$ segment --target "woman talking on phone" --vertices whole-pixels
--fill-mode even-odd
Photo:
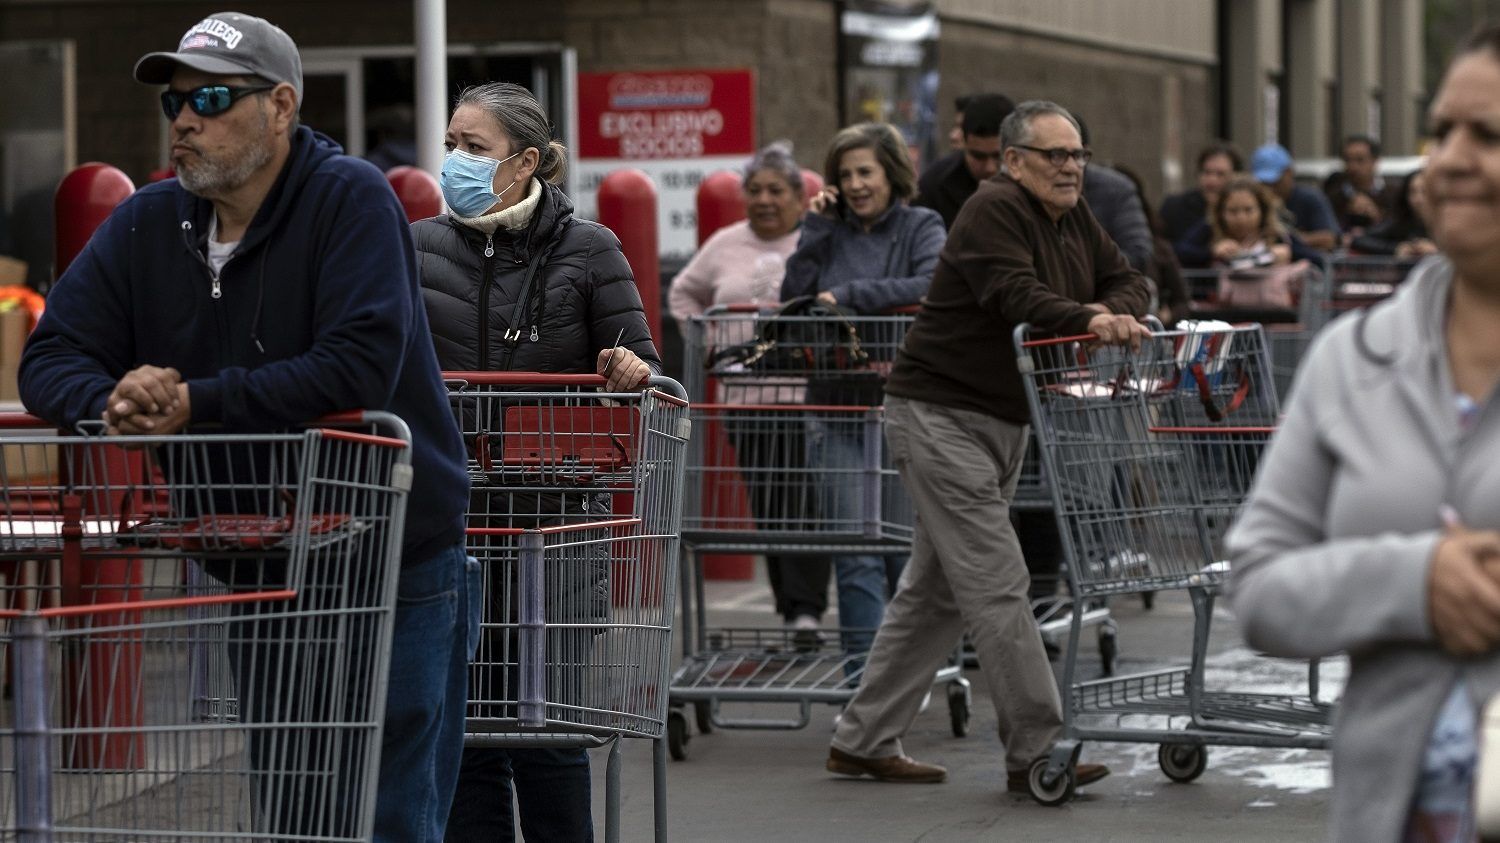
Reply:
[[[942,219],[935,211],[906,204],[916,191],[916,175],[903,138],[895,127],[880,123],[861,123],[839,131],[831,141],[824,163],[825,189],[811,199],[797,249],[788,260],[780,294],[783,301],[815,295],[819,302],[859,314],[879,314],[903,306],[919,304],[926,292],[947,234]],[[853,655],[867,651],[883,615],[883,608],[904,560],[896,559],[889,575],[885,561],[877,555],[834,556],[840,621],[845,651]],[[835,470],[819,472],[819,516],[857,525],[863,520],[859,496],[836,488],[841,483],[855,482],[856,470],[863,466],[863,443],[856,426],[815,422],[808,434],[808,467]],[[821,401],[810,384],[809,403],[849,403],[847,397]]]

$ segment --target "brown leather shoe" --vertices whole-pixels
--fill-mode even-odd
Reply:
[[[1110,774],[1110,770],[1105,764],[1079,763],[1074,767],[1075,787],[1081,787],[1097,782]],[[1030,794],[1029,771],[1014,771],[1007,774],[1007,790],[1012,793]]]
[[[828,771],[842,775],[857,776],[868,775],[880,781],[908,783],[939,783],[946,780],[946,769],[941,766],[923,763],[903,755],[880,758],[864,758],[847,753],[832,747],[825,767]]]

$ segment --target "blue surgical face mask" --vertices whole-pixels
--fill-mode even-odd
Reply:
[[[515,153],[505,159],[500,160],[474,155],[455,148],[449,152],[443,166],[440,178],[440,186],[445,201],[451,210],[460,216],[471,218],[479,216],[499,202],[504,194],[514,186],[515,182],[507,186],[498,194],[493,192],[494,178],[499,166],[520,154]]]

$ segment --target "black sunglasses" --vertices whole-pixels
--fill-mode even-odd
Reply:
[[[161,95],[163,112],[169,120],[175,120],[186,104],[197,114],[206,117],[219,115],[230,109],[237,101],[249,95],[272,90],[276,85],[236,87],[225,85],[206,85],[188,91],[164,90]]]
[[[1091,150],[1085,148],[1075,149],[1070,149],[1059,147],[1049,149],[1026,145],[1016,144],[1017,148],[1033,151],[1044,155],[1053,167],[1060,168],[1071,158],[1081,166],[1087,165],[1093,154]]]

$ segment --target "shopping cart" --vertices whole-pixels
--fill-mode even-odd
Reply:
[[[857,687],[871,630],[845,627],[815,637],[787,628],[709,627],[701,555],[760,553],[794,556],[866,555],[889,558],[909,555],[914,523],[911,505],[883,445],[881,403],[884,380],[913,315],[847,316],[832,313],[791,316],[760,313],[753,307],[715,308],[684,326],[685,365],[697,437],[689,450],[688,483],[692,490],[684,517],[683,543],[692,564],[683,567],[683,661],[671,680],[670,749],[674,758],[685,758],[689,732],[681,706],[692,705],[700,734],[717,728],[800,729],[810,724],[812,705],[845,703]],[[959,655],[935,674],[934,686],[945,686],[954,735],[967,734],[971,694]],[[724,703],[768,703],[796,705],[796,716],[775,718],[728,716]],[[808,443],[839,455],[808,464]]]
[[[451,402],[467,443],[472,487],[467,533],[469,551],[483,564],[484,598],[480,645],[471,673],[465,745],[478,748],[609,747],[606,787],[606,840],[619,840],[620,738],[653,739],[656,840],[665,840],[665,731],[671,635],[676,585],[685,451],[692,428],[682,387],[667,378],[655,378],[640,392],[604,393],[600,376],[457,372],[445,374]]]
[[[0,707],[0,837],[27,841],[256,840],[366,841],[371,840],[404,512],[411,474],[408,430],[397,418],[375,413],[341,419],[384,434],[317,429],[285,434],[134,437],[60,436],[30,417],[4,416],[0,444],[0,571],[4,576],[0,647],[9,662],[10,696]]]
[[[1208,690],[1203,679],[1214,600],[1228,572],[1223,539],[1251,484],[1260,455],[1280,412],[1269,355],[1260,326],[1157,333],[1136,352],[1112,347],[1090,348],[1089,337],[1033,338],[1024,324],[1015,331],[1015,343],[1067,556],[1073,592],[1081,599],[1142,590],[1182,589],[1189,593],[1196,617],[1189,666],[1076,683],[1077,635],[1070,637],[1063,675],[1064,731],[1050,756],[1032,766],[1031,795],[1044,804],[1061,804],[1072,796],[1074,766],[1082,740],[1158,742],[1161,770],[1175,781],[1191,781],[1205,770],[1207,744],[1322,748],[1328,743],[1330,705],[1318,698],[1316,662],[1311,667],[1306,695]]]
[[[1195,320],[1215,320],[1238,324],[1258,323],[1264,327],[1264,340],[1269,351],[1274,381],[1280,395],[1285,396],[1289,390],[1297,368],[1313,337],[1340,311],[1326,273],[1311,265],[1303,275],[1290,306],[1244,307],[1226,304],[1222,297],[1230,284],[1252,285],[1271,269],[1230,269],[1184,270],[1183,274],[1190,291],[1191,318]]]

